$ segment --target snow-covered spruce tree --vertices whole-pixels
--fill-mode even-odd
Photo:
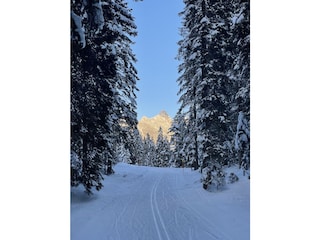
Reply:
[[[130,46],[134,43],[130,38],[137,35],[136,28],[133,17],[130,10],[127,7],[127,3],[122,0],[116,0],[111,10],[114,17],[114,19],[108,23],[113,30],[117,38],[114,45],[106,46],[116,53],[116,83],[115,87],[116,91],[117,106],[118,114],[122,122],[124,121],[130,129],[135,129],[137,124],[136,103],[136,91],[138,91],[136,84],[138,80],[137,71],[133,64],[137,61]]]
[[[186,131],[182,132],[183,142],[182,148],[180,152],[182,154],[183,158],[182,167],[190,167],[196,170],[199,168],[198,160],[197,162],[196,159],[202,159],[200,158],[199,149],[199,133],[198,128],[195,127],[196,125],[192,114],[185,114],[184,118],[185,124],[185,130]],[[192,107],[190,112],[194,112]]]
[[[233,96],[234,96],[231,112],[233,115],[233,131],[235,134],[234,141],[234,145],[237,155],[237,162],[244,170],[248,170],[250,167],[250,2],[247,0],[233,0],[233,11],[231,16],[232,46],[232,50],[233,62],[229,74],[228,74],[233,81],[234,92]]]
[[[199,128],[201,133],[202,141],[201,145],[203,154],[202,159],[202,168],[209,167],[217,172],[221,171],[222,166],[227,163],[228,153],[228,148],[227,144],[229,139],[229,132],[228,127],[230,123],[229,117],[230,91],[232,85],[227,73],[231,65],[230,47],[230,28],[228,20],[230,15],[231,8],[230,1],[211,1],[210,8],[202,3],[201,10],[205,16],[200,22],[203,29],[206,29],[201,37],[202,41],[202,51],[205,56],[202,69],[202,80],[198,90],[200,96],[199,111]]]
[[[71,185],[74,186],[78,186],[80,184],[80,180],[82,173],[82,162],[78,156],[75,152],[71,151]]]
[[[185,0],[185,8],[181,15],[183,16],[182,39],[179,43],[179,51],[178,58],[183,62],[179,67],[179,71],[181,75],[178,80],[180,88],[179,94],[181,95],[180,99],[181,107],[188,113],[189,127],[193,135],[192,142],[194,149],[196,162],[203,168],[221,161],[225,137],[224,135],[226,119],[226,115],[227,94],[225,73],[226,63],[226,50],[224,45],[228,35],[225,22],[226,16],[220,16],[225,12],[221,9],[226,7],[225,2],[204,0]]]
[[[164,137],[162,128],[160,126],[158,133],[158,135],[156,145],[156,158],[154,164],[154,166],[161,167],[168,167],[171,157],[170,145],[168,139],[165,137]]]
[[[200,54],[193,50],[199,43],[191,39],[196,35],[196,31],[193,21],[197,14],[196,0],[184,0],[185,8],[180,14],[183,18],[181,32],[182,40],[178,41],[179,49],[177,59],[183,62],[179,65],[178,72],[182,75],[176,80],[180,88],[178,94],[180,95],[179,102],[181,104],[179,112],[182,114],[184,119],[188,118],[188,123],[189,135],[186,135],[189,141],[184,141],[187,146],[183,147],[189,151],[187,161],[192,161],[196,170],[199,166],[198,142],[197,119],[197,100],[196,91],[199,79],[195,77],[197,69],[199,66],[199,61],[201,58]]]
[[[131,49],[130,45],[134,43],[129,39],[137,34],[133,17],[127,7],[127,3],[122,0],[116,0],[110,9],[114,17],[112,21],[108,22],[108,24],[114,31],[117,38],[114,45],[106,46],[116,53],[116,78],[115,91],[116,89],[115,98],[115,114],[119,123],[115,125],[113,130],[115,141],[117,144],[121,138],[121,144],[123,143],[125,147],[130,153],[130,163],[135,164],[137,160],[137,152],[135,146],[135,140],[138,140],[137,136],[138,132],[137,127],[136,100],[136,96],[135,92],[138,91],[136,84],[138,79],[137,72],[134,66],[136,59]],[[114,24],[118,22],[118,26]]]
[[[182,39],[179,43],[179,50],[178,57],[182,62],[179,67],[180,76],[177,81],[180,87],[179,91],[181,108],[187,122],[187,129],[192,132],[184,134],[184,143],[186,147],[181,147],[181,151],[188,152],[189,156],[194,154],[201,168],[199,169],[209,168],[209,172],[221,173],[222,166],[236,161],[230,159],[233,155],[232,142],[239,158],[239,163],[246,169],[249,164],[249,127],[250,123],[249,112],[249,19],[249,2],[237,0],[220,1],[212,0],[184,0],[185,7],[181,15],[183,19],[181,33]],[[182,134],[177,129],[174,134]],[[225,176],[223,174],[213,174],[213,175]]]
[[[155,144],[151,138],[149,134],[147,134],[143,141],[143,161],[142,165],[147,166],[154,166],[154,164],[156,160],[156,148]]]
[[[185,151],[183,151],[184,144],[185,142],[185,134],[187,130],[186,126],[186,122],[184,118],[184,115],[179,111],[178,111],[173,120],[172,126],[170,127],[169,132],[170,130],[173,134],[171,138],[171,145],[174,147],[173,152],[173,159],[174,161],[172,165],[176,167],[182,167],[186,157]]]
[[[136,156],[135,157],[135,164],[139,165],[143,165],[144,157],[144,152],[143,147],[144,147],[142,138],[138,130],[139,129],[135,129],[132,134],[131,149],[132,155]]]
[[[102,175],[107,166],[107,173],[112,171],[112,162],[115,155],[115,149],[113,145],[115,126],[120,125],[120,120],[124,116],[120,113],[119,108],[135,110],[135,106],[133,101],[128,101],[126,106],[124,106],[124,101],[118,97],[121,89],[131,89],[135,91],[135,80],[129,81],[118,77],[120,72],[131,77],[131,72],[127,70],[123,65],[119,64],[119,58],[124,58],[123,55],[132,53],[128,50],[123,49],[129,47],[128,38],[124,41],[122,36],[125,32],[129,36],[134,35],[126,24],[122,22],[125,17],[116,17],[121,13],[130,15],[130,11],[125,12],[126,5],[121,1],[110,1],[90,0],[86,1],[76,0],[71,0],[71,7],[71,125],[71,149],[78,157],[82,164],[82,173],[79,177],[78,182],[84,185],[88,193],[91,193],[91,188],[95,186],[98,191],[102,186],[101,181],[103,179]],[[129,56],[126,64],[132,63],[133,59]],[[130,115],[134,117],[134,113]]]
[[[122,123],[122,127],[120,131],[118,132],[117,137],[115,144],[118,149],[118,145],[122,147],[123,147],[123,149],[129,153],[129,160],[125,162],[132,164],[140,164],[143,158],[143,143],[140,135],[138,131],[139,130],[135,128],[135,129],[131,127],[126,124]]]
[[[125,148],[124,144],[122,143],[118,144],[117,143],[116,150],[116,160],[114,160],[118,163],[119,162],[127,163],[131,164],[131,160],[130,158],[131,156],[129,150]]]
[[[111,83],[115,75],[115,61],[114,56],[108,56],[99,46],[101,39],[111,43],[115,40],[107,31],[104,26],[104,20],[101,5],[98,1],[90,1],[86,2],[73,0],[71,3],[71,149],[78,157],[82,163],[82,172],[78,179],[79,183],[83,184],[87,192],[91,194],[91,188],[94,187],[98,190],[102,187],[102,170],[104,165],[102,153],[107,146],[105,137],[110,131],[110,126],[107,121],[107,117],[112,111],[112,98],[114,96]]]
[[[177,161],[176,160],[174,152],[175,144],[175,142],[172,137],[171,137],[169,141],[169,146],[170,154],[169,165],[167,166],[172,167],[177,167],[176,164]],[[169,130],[170,132],[170,129]]]

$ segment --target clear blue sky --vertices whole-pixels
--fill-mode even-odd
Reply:
[[[129,0],[129,7],[133,9],[132,13],[135,18],[135,22],[138,29],[138,36],[133,39],[135,43],[132,48],[138,60],[136,66],[140,80],[137,85],[140,90],[137,94],[137,105],[138,121],[143,116],[151,117],[157,114],[163,109],[173,118],[178,109],[178,95],[177,97],[178,87],[176,81],[179,75],[177,69],[179,63],[175,58],[177,55],[178,47],[177,43],[181,38],[179,34],[179,29],[181,26],[181,19],[177,14],[182,11],[184,5],[182,0],[145,0],[141,2],[136,2]]]

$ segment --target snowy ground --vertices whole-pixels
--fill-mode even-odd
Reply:
[[[200,180],[200,173],[187,169],[165,168],[158,168],[134,166],[121,163],[115,166],[115,174],[105,178],[103,189],[92,196],[87,196],[80,187],[71,189],[71,240],[78,240],[157,240],[207,240],[211,239],[230,240],[250,240],[250,182],[247,177],[243,177],[241,171],[236,168],[228,169],[238,175],[239,181],[233,184],[227,184],[226,189],[220,192],[208,192],[203,189]]]

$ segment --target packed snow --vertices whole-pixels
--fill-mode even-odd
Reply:
[[[202,188],[201,177],[200,173],[187,168],[160,168],[139,166],[119,163],[114,168],[115,174],[104,178],[104,188],[90,196],[84,193],[84,187],[71,188],[71,240],[78,240],[151,240],[155,239],[164,240],[182,240],[191,239],[200,240],[204,239],[221,240],[250,240],[250,181],[247,176],[243,176],[242,171],[235,167],[227,168],[228,177],[232,171],[240,179],[233,184],[228,183],[224,189],[218,191],[214,189],[207,191]]]

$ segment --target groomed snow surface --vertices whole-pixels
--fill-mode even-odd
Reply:
[[[71,240],[78,240],[183,240],[250,240],[250,180],[242,175],[242,171],[235,167],[227,169],[227,172],[233,172],[239,177],[239,181],[228,185],[221,191],[209,192],[203,189],[200,180],[200,172],[185,168],[158,168],[137,166],[120,163],[114,167],[115,175],[105,177],[103,189],[89,197],[82,187],[71,188]]]

